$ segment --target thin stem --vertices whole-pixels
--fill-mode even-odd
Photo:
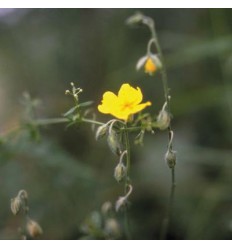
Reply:
[[[124,189],[125,195],[127,195],[128,183],[129,179],[130,163],[130,147],[128,131],[127,124],[125,124],[124,135],[125,135],[125,139],[126,153],[126,176]],[[129,241],[131,238],[129,227],[128,212],[126,207],[125,210],[125,217],[124,215],[125,231],[126,237]]]
[[[164,95],[165,100],[167,105],[167,109],[170,114],[170,97],[169,93],[168,80],[167,73],[164,61],[162,50],[158,40],[153,19],[149,17],[144,17],[144,23],[148,26],[151,33],[151,38],[148,44],[148,48],[151,48],[151,44],[154,43],[155,45],[162,64],[161,73],[161,80],[163,85]],[[167,235],[170,222],[172,214],[173,205],[175,192],[175,167],[171,168],[171,187],[170,194],[169,203],[167,211],[166,216],[163,221],[161,229],[161,239],[165,239]],[[172,146],[173,132],[171,128],[171,124],[170,122],[168,129],[168,149],[171,150]]]
[[[171,190],[170,194],[168,207],[165,218],[163,220],[161,230],[160,239],[162,239],[162,240],[167,238],[167,234],[170,223],[171,218],[172,216],[172,212],[174,200],[175,189],[176,185],[175,180],[175,169],[173,168],[171,168],[171,182],[172,180]]]

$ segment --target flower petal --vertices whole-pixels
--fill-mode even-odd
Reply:
[[[118,93],[118,98],[121,103],[129,103],[138,104],[142,101],[143,97],[142,93],[139,87],[136,89],[132,87],[127,83],[126,83],[122,85]]]
[[[112,92],[109,91],[105,92],[103,96],[102,103],[101,105],[98,105],[98,109],[101,113],[108,114],[113,112],[118,105],[117,102],[118,104],[118,99],[116,95]]]
[[[141,111],[148,106],[151,106],[151,102],[149,100],[148,102],[133,106],[134,107],[130,109],[130,114],[134,114]]]

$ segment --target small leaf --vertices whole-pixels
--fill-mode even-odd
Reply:
[[[89,106],[93,104],[93,101],[89,101],[81,103],[77,106],[81,107],[85,107]]]
[[[79,106],[77,105],[75,106],[70,109],[65,113],[64,112],[63,116],[66,117],[72,114]]]

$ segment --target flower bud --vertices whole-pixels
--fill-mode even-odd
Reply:
[[[104,124],[105,125],[101,125],[100,128],[99,126],[96,132],[96,133],[95,137],[97,141],[100,137],[101,138],[105,136],[108,129],[108,125]]]
[[[106,220],[105,225],[105,232],[111,237],[115,239],[115,238],[119,238],[121,234],[119,223],[115,220],[117,219],[111,218],[110,218]]]
[[[126,21],[126,24],[129,25],[134,25],[140,23],[142,23],[143,19],[143,15],[139,12],[136,13],[128,18]]]
[[[176,151],[170,150],[169,149],[165,155],[165,160],[167,164],[170,168],[174,168],[176,164]]]
[[[16,197],[11,199],[11,210],[14,215],[16,215],[21,211],[19,210],[23,210],[25,212],[29,211],[28,210],[27,202],[28,198],[28,195],[26,191],[24,190],[20,190],[17,195]]]
[[[120,198],[116,201],[115,208],[116,212],[117,212],[126,205],[127,199],[127,197],[118,197]]]
[[[109,214],[109,213],[112,209],[112,203],[108,201],[104,203],[103,204],[101,208],[101,211],[104,216],[105,214],[105,216]]]
[[[126,170],[127,172],[126,168],[123,163],[119,163],[115,168],[114,172],[114,176],[117,181],[117,182],[121,182],[126,175]]]
[[[42,234],[43,233],[42,229],[39,224],[35,221],[31,219],[28,219],[27,223],[26,224],[26,229],[29,235],[33,238],[34,238]]]
[[[121,148],[121,144],[119,140],[119,138],[116,132],[112,129],[111,128],[111,132],[108,135],[107,140],[109,147],[113,153],[119,156],[120,155],[122,150]]]
[[[21,206],[21,202],[19,197],[14,197],[16,198],[11,199],[11,210],[14,215],[17,215],[19,213]]]
[[[164,130],[168,128],[170,124],[170,120],[171,120],[169,113],[164,109],[162,109],[159,114],[157,118],[157,125],[160,130]]]

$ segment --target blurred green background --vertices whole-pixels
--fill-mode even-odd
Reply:
[[[232,105],[232,9],[141,9],[143,13],[154,18],[158,35],[163,51],[167,67],[172,99],[173,128],[175,133],[174,148],[177,152],[178,158],[176,169],[177,184],[173,218],[168,235],[168,239],[232,239],[232,233],[232,152],[232,131],[231,127]],[[145,100],[151,100],[153,104],[149,111],[156,115],[164,102],[162,86],[159,73],[154,77],[150,77],[141,71],[135,72],[135,65],[138,59],[146,53],[146,46],[150,36],[149,31],[144,27],[131,28],[125,25],[125,19],[139,10],[133,9],[0,9],[0,129],[2,137],[22,119],[23,107],[20,102],[23,92],[28,91],[32,97],[39,98],[42,102],[36,114],[37,118],[50,117],[61,117],[72,105],[72,99],[63,94],[70,86],[70,82],[77,82],[84,90],[80,101],[93,100],[98,120],[106,121],[111,118],[98,113],[96,109],[105,90],[117,91],[123,82],[129,82],[133,85],[141,87]],[[114,203],[123,190],[113,177],[113,172],[117,162],[117,157],[110,153],[105,140],[95,141],[95,135],[88,124],[66,129],[64,123],[41,129],[41,141],[32,141],[26,134],[0,145],[0,239],[19,239],[17,229],[21,222],[20,217],[13,216],[10,210],[10,200],[21,189],[27,190],[29,197],[30,215],[39,222],[45,232],[40,239],[78,239],[82,238],[81,225],[93,211],[99,211],[103,203],[108,200]],[[170,171],[163,161],[167,146],[167,133],[158,131],[153,135],[146,135],[144,146],[135,146],[132,139],[132,177],[134,188],[129,215],[132,235],[133,239],[159,239],[161,224],[167,208],[170,186]],[[118,214],[120,225],[122,216]]]

